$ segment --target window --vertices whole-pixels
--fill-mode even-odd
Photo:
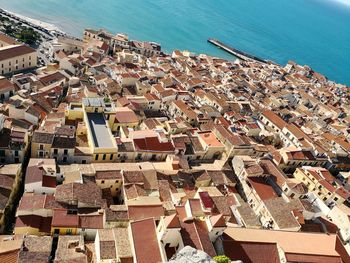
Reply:
[[[102,179],[101,184],[104,184],[106,182],[103,180]]]
[[[58,153],[58,149],[54,149],[54,155],[57,155]]]
[[[334,197],[334,201],[338,201],[338,198],[336,197]]]
[[[113,160],[113,154],[111,154],[109,159],[112,160]]]
[[[64,155],[67,155],[68,153],[68,149],[64,149]]]
[[[17,158],[19,155],[19,153],[17,149],[14,154]]]
[[[99,159],[99,155],[97,153],[95,156],[95,160],[98,160]]]
[[[106,154],[103,154],[103,160],[106,160]]]
[[[44,149],[44,145],[40,144],[39,149],[42,150]]]

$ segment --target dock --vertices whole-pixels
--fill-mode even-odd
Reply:
[[[221,42],[221,41],[211,38],[210,37],[207,41],[212,44],[222,49],[240,59],[244,61],[254,60],[263,63],[268,63],[268,61],[258,57],[239,50]]]

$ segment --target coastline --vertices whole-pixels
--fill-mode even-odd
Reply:
[[[9,14],[23,20],[37,26],[42,27],[48,30],[49,31],[55,31],[64,33],[63,32],[63,31],[56,26],[52,24],[36,19],[31,18],[20,14],[9,11],[5,9],[1,9],[4,11]]]
[[[17,13],[1,8],[0,9],[0,14],[7,16],[14,20],[17,20],[21,22],[24,22],[30,26],[34,27],[35,28],[48,31],[51,35],[67,35],[66,33],[57,26],[53,24],[36,19],[26,16]]]

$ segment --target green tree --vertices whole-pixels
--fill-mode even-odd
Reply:
[[[23,42],[27,44],[32,45],[36,43],[40,38],[40,36],[37,32],[30,28],[23,28],[19,33],[19,39]]]
[[[231,262],[230,258],[224,255],[218,255],[220,256],[215,256],[213,259],[218,263],[231,263]]]

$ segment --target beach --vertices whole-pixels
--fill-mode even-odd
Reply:
[[[57,35],[66,35],[66,33],[60,29],[60,28],[55,25],[36,19],[12,12],[4,9],[0,9],[2,15],[8,17],[12,20],[20,22],[25,23],[30,27],[31,27],[42,34],[45,38],[48,36],[53,38]]]

